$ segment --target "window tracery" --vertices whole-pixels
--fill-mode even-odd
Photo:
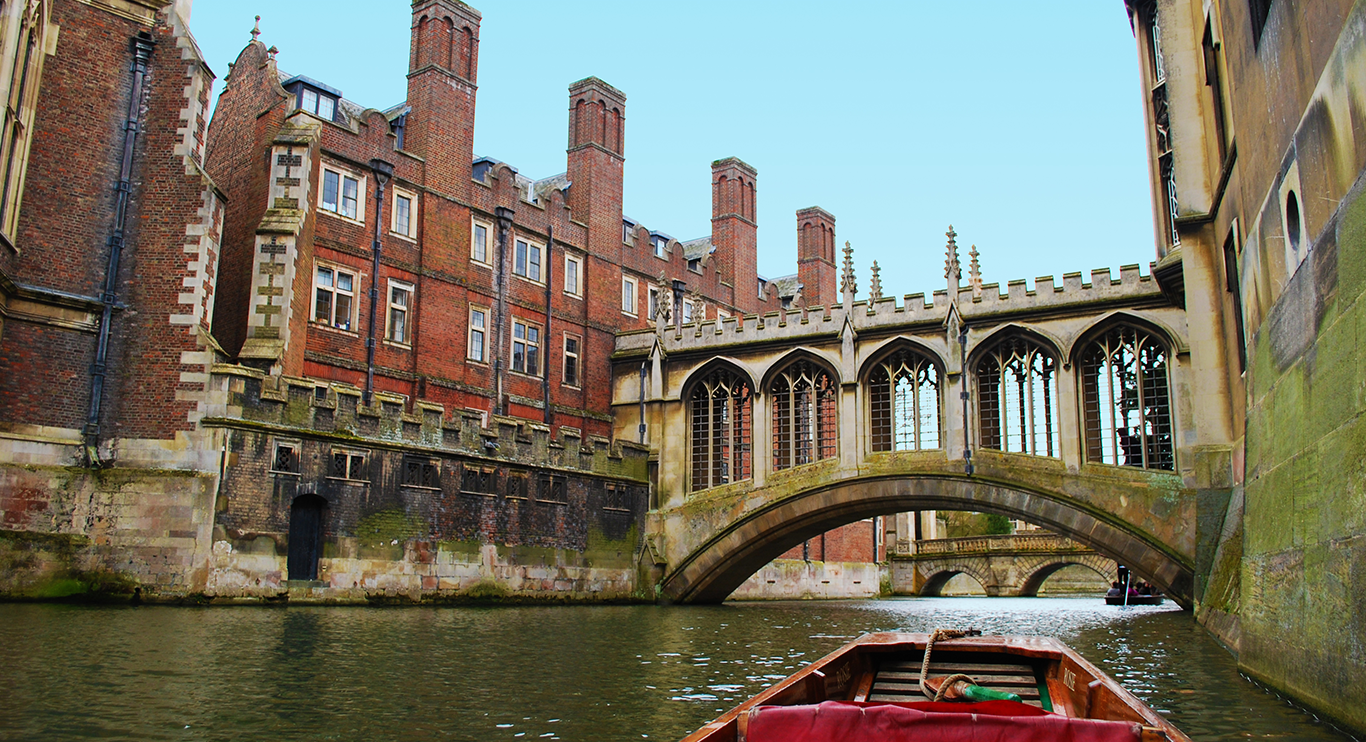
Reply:
[[[790,365],[773,379],[768,390],[772,398],[772,420],[773,466],[775,471],[834,457],[836,452],[835,383],[829,371],[814,363],[803,360]]]
[[[748,380],[729,369],[722,368],[711,372],[695,384],[689,398],[691,438],[691,489],[695,491],[751,478],[752,418],[753,391]]]
[[[870,439],[872,450],[876,452],[942,448],[940,378],[937,367],[924,355],[903,348],[879,361],[869,375],[870,415]]]
[[[1042,456],[1055,457],[1060,456],[1060,435],[1057,411],[1057,361],[1043,345],[1027,337],[1017,336],[1002,341],[978,362],[977,371],[979,411],[981,428],[980,445],[984,448]]]
[[[1080,360],[1083,407],[1088,460],[1116,465],[1168,470],[1175,469],[1168,373],[1168,355],[1165,345],[1145,331],[1129,326],[1117,326],[1087,346]]]

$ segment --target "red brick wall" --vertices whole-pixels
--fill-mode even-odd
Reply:
[[[730,284],[734,292],[731,303],[744,313],[751,314],[774,310],[779,307],[769,305],[760,299],[757,286],[757,170],[733,157],[712,163],[712,189],[713,197],[712,238],[721,267],[722,280]]]
[[[817,206],[797,211],[798,245],[798,279],[803,284],[802,293],[806,306],[830,306],[838,301],[836,258],[835,218]]]
[[[808,540],[804,545],[797,545],[780,556],[781,559],[803,559],[804,555],[812,561],[851,562],[875,562],[880,555],[874,554],[874,520],[861,520],[832,530]]]

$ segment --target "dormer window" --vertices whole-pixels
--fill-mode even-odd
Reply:
[[[334,120],[336,99],[303,86],[301,90],[300,108],[327,120]]]
[[[700,273],[702,268],[700,266],[701,260],[697,258],[692,259],[688,260],[688,269],[693,272]]]
[[[338,105],[341,95],[341,91],[307,77],[300,75],[289,78],[282,83],[283,87],[294,95],[297,108],[328,121],[337,121]]]
[[[667,244],[667,240],[657,236],[653,241],[654,255],[659,258],[667,258],[667,252],[666,248]]]

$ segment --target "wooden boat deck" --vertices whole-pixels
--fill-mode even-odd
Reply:
[[[933,647],[929,674],[933,679],[963,672],[990,689],[1016,693],[1024,703],[1067,717],[1131,722],[1141,725],[1143,742],[1190,742],[1188,737],[1067,646],[1051,638],[986,636],[940,640]],[[832,653],[764,691],[688,736],[683,742],[735,742],[742,737],[741,730],[751,709],[766,705],[791,706],[829,701],[854,701],[907,703],[927,700],[919,688],[919,676],[927,634],[880,633],[866,635]]]

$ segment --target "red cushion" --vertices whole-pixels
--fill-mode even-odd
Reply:
[[[915,740],[934,740],[940,742],[1138,742],[1142,728],[1137,723],[1069,718],[1013,702],[995,701],[976,704],[877,704],[827,701],[816,705],[782,706],[764,706],[750,711],[745,738],[749,742],[897,742]]]

